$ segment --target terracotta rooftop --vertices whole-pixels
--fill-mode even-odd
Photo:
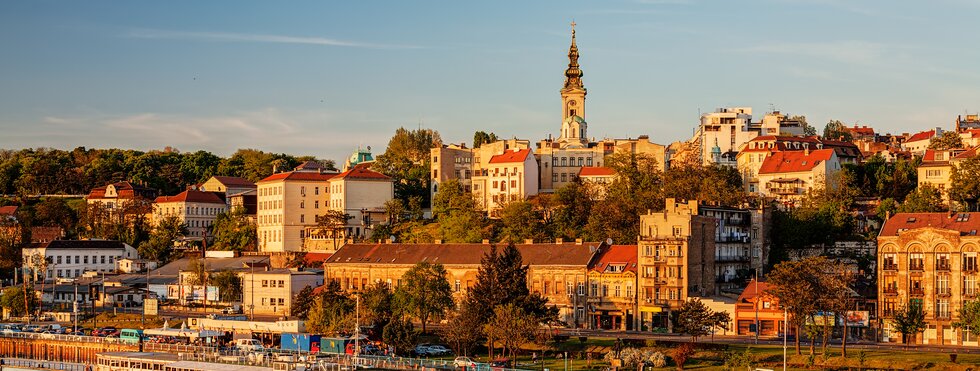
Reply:
[[[614,169],[606,167],[582,167],[578,175],[581,176],[614,176],[616,173]]]
[[[379,172],[374,171],[369,168],[369,164],[360,164],[348,170],[339,174],[335,175],[335,178],[352,179],[381,180],[387,180],[392,179],[387,176]]]
[[[342,264],[372,264],[413,265],[420,262],[460,265],[479,265],[483,256],[492,249],[490,244],[469,243],[459,244],[372,244],[357,243],[345,245],[339,249],[325,262],[329,265]],[[592,259],[594,250],[602,244],[597,242],[579,244],[573,243],[564,243],[518,244],[514,245],[522,255],[524,263],[530,265],[573,265],[586,267]],[[497,245],[498,251],[503,251],[506,245]]]
[[[112,186],[116,189],[117,194],[116,198],[129,199],[137,197],[145,197],[150,196],[151,198],[156,195],[156,190],[151,188],[133,184],[127,181],[122,181],[110,184]],[[86,198],[89,199],[98,199],[107,198],[105,194],[109,185],[94,188]]]
[[[191,190],[187,190],[175,196],[161,196],[156,198],[154,202],[157,203],[182,202],[209,203],[220,204],[226,204],[216,193]]]
[[[746,286],[746,287],[740,295],[737,300],[737,302],[742,303],[751,303],[755,301],[753,299],[760,295],[764,295],[768,289],[768,284],[764,281],[758,281],[758,285],[756,286],[756,279],[751,279]]]
[[[856,125],[852,127],[846,127],[845,130],[856,134],[865,135],[874,135],[874,129],[866,126],[859,127]]]
[[[931,138],[935,136],[935,130],[928,130],[930,131],[925,131],[917,133],[913,135],[908,139],[904,142],[911,142],[925,140],[931,140]]]
[[[0,207],[0,215],[10,216],[14,216],[17,210],[18,210],[18,206],[10,205],[8,206],[4,206]]]
[[[589,269],[599,272],[605,272],[610,265],[623,265],[623,271],[636,272],[638,251],[638,245],[612,245],[603,249],[596,258],[594,263]]]
[[[940,213],[900,213],[896,214],[886,221],[882,228],[879,236],[896,236],[902,231],[919,228],[930,227],[959,231],[961,235],[976,235],[978,230],[980,230],[980,213],[975,212],[967,213],[954,213],[942,212]]]
[[[327,181],[337,175],[336,173],[303,172],[299,171],[289,172],[277,173],[263,179],[256,183],[260,183],[281,180],[310,181]]]
[[[808,154],[804,151],[784,151],[776,152],[765,159],[759,170],[759,174],[786,173],[809,171],[823,162],[830,160],[835,152],[831,149],[825,149],[812,151]]]
[[[252,187],[256,184],[243,178],[238,177],[224,176],[213,176],[213,178],[226,186]]]
[[[495,155],[490,159],[489,163],[519,163],[524,162],[531,153],[531,149],[522,149],[520,150],[509,150],[504,153],[499,155]]]

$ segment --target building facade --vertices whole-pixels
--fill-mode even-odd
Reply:
[[[878,318],[882,319],[882,341],[901,342],[901,335],[892,327],[891,320],[898,309],[913,302],[922,306],[927,326],[923,333],[916,335],[916,343],[952,345],[978,345],[977,338],[965,329],[954,329],[951,324],[958,319],[958,313],[964,302],[977,299],[980,289],[977,256],[980,251],[980,236],[976,235],[980,227],[980,213],[898,213],[886,221],[878,237],[877,267],[878,281]]]
[[[316,288],[323,285],[324,277],[321,270],[305,270],[293,268],[289,269],[276,269],[256,271],[241,271],[243,291],[243,305],[245,313],[257,315],[269,315],[290,316],[295,296],[306,287]]]
[[[763,276],[762,268],[768,260],[769,247],[768,238],[771,210],[764,206],[739,208],[699,204],[697,210],[697,214],[715,219],[716,225],[714,238],[715,244],[714,261],[715,265],[716,287],[719,293],[738,293],[749,279],[755,275]]]
[[[93,240],[57,240],[46,243],[34,244],[22,249],[24,268],[30,270],[36,279],[55,280],[62,278],[71,279],[80,277],[86,272],[94,272],[113,273],[117,271],[119,259],[138,259],[139,255],[134,247],[119,241]],[[40,258],[47,259],[46,273],[38,263]]]
[[[155,226],[166,218],[175,217],[187,226],[189,237],[204,238],[219,214],[227,212],[229,206],[217,193],[192,190],[187,190],[175,196],[161,196],[156,198],[153,205],[152,221]]]
[[[836,186],[837,175],[841,168],[836,152],[831,149],[819,149],[821,150],[787,151],[776,152],[764,159],[758,173],[759,187],[759,195],[772,199],[787,205],[792,205],[799,201],[805,195],[811,191],[821,189],[832,189]]]
[[[393,179],[378,172],[369,169],[367,164],[357,165],[346,171],[336,175],[329,180],[329,209],[346,213],[351,216],[345,228],[345,237],[358,239],[369,238],[374,226],[387,220],[382,219],[385,203],[394,198],[394,183]]]
[[[715,233],[716,223],[715,218],[699,215],[697,200],[681,204],[668,197],[664,212],[644,214],[640,218],[640,233],[638,247],[638,313],[635,328],[642,331],[651,331],[658,328],[670,329],[669,312],[677,309],[690,297],[700,297],[715,294]]]
[[[457,300],[461,299],[476,282],[482,257],[494,247],[489,244],[402,244],[376,243],[372,244],[352,243],[343,246],[324,262],[325,280],[338,282],[344,290],[354,292],[368,289],[381,282],[396,287],[404,284],[402,277],[404,273],[420,262],[441,263],[447,271],[447,280]],[[559,309],[559,319],[575,327],[585,327],[589,320],[586,310],[588,296],[586,289],[588,270],[596,251],[600,250],[605,244],[576,242],[572,243],[558,242],[554,243],[516,244],[525,265],[529,266],[527,281],[529,290],[548,299],[548,304]],[[496,247],[501,252],[503,246]]]
[[[289,172],[277,173],[257,182],[257,211],[256,215],[259,251],[268,252],[302,251],[308,228],[316,226],[316,216],[324,214],[329,208],[331,199],[329,181],[337,173],[324,173],[322,168],[304,164]]]
[[[634,317],[636,312],[637,262],[637,245],[612,245],[606,246],[599,250],[593,264],[589,267],[588,278],[588,297],[589,329],[624,330],[630,331],[634,329]]]

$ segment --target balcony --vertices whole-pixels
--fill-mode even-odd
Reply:
[[[950,269],[950,265],[948,261],[938,261],[936,266],[936,270],[939,271],[949,271]]]
[[[936,293],[938,296],[947,297],[951,295],[951,289],[947,287],[948,288],[941,288],[937,289]]]
[[[978,271],[977,266],[978,265],[972,264],[974,265],[969,264],[965,264],[962,270],[965,273],[975,273]]]
[[[962,292],[962,295],[966,298],[973,298],[977,297],[977,291],[975,290],[964,289]]]
[[[885,289],[884,287],[883,293],[887,295],[896,295],[898,294],[898,290],[897,287],[886,287]]]
[[[715,257],[715,263],[732,262],[750,262],[752,258],[748,255],[723,255]]]
[[[920,262],[918,263],[911,263],[909,266],[909,270],[912,271],[916,271],[920,272],[924,270],[924,264]]]
[[[886,263],[882,265],[883,272],[884,271],[897,271],[898,269],[898,265],[893,263],[889,264],[890,263]]]
[[[909,291],[909,294],[912,296],[923,296],[924,294],[924,290],[920,288],[914,288]]]
[[[768,193],[780,195],[796,195],[802,193],[802,189],[800,187],[788,186],[780,186],[776,187],[768,187],[767,189]]]

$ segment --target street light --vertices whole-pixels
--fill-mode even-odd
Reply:
[[[787,367],[787,347],[788,325],[788,308],[784,306],[784,329],[783,358],[783,370],[786,371]]]

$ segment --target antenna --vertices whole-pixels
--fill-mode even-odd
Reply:
[[[773,103],[769,103],[770,109],[770,113],[776,112],[775,111],[775,107]]]

